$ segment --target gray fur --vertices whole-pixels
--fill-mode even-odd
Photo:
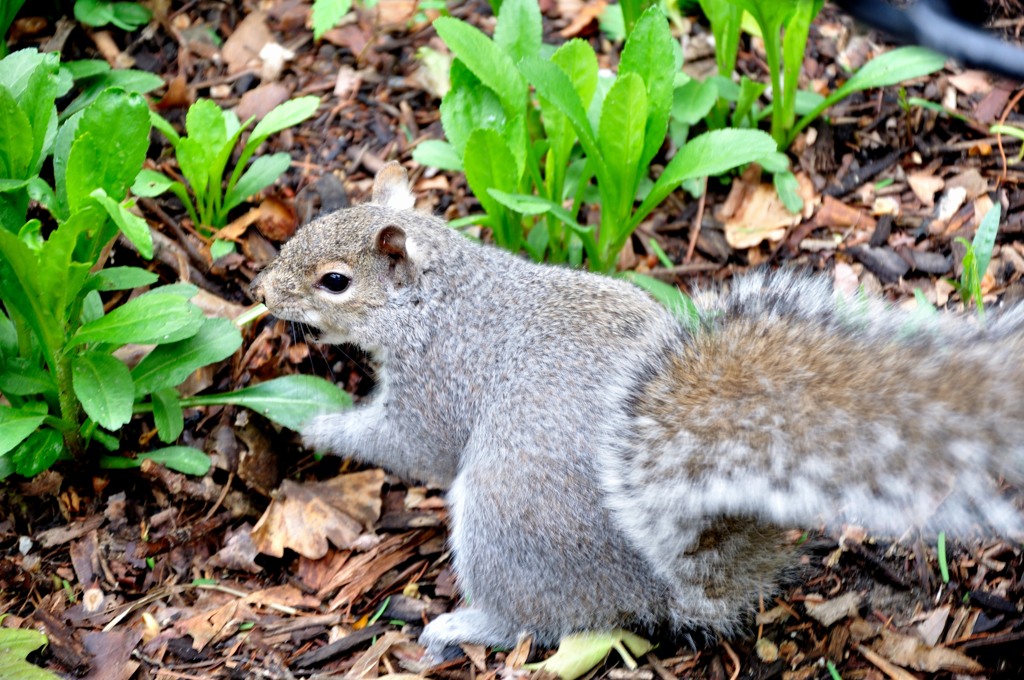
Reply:
[[[1024,315],[1015,309],[984,332],[960,319],[920,322],[873,301],[836,301],[826,280],[787,273],[753,275],[737,282],[731,294],[712,297],[700,331],[689,335],[662,307],[628,283],[569,269],[534,265],[503,251],[473,243],[425,214],[368,204],[330,215],[302,228],[252,286],[276,316],[318,327],[326,341],[355,343],[373,354],[381,366],[375,395],[356,409],[314,417],[303,432],[306,444],[448,487],[454,564],[468,606],[430,622],[421,639],[435,656],[461,642],[511,646],[522,631],[548,646],[570,632],[628,626],[698,627],[730,633],[749,604],[770,591],[788,558],[780,527],[852,519],[886,532],[934,521],[961,531],[981,522],[1003,531],[1020,531],[1021,514],[995,491],[993,475],[1024,480]],[[388,257],[377,245],[377,234],[391,225],[405,232],[405,257]],[[326,270],[343,273],[353,281],[342,295],[321,290],[316,283]],[[379,177],[374,197],[394,196],[405,176],[392,170]]]

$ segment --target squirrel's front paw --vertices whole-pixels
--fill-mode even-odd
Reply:
[[[325,414],[312,417],[303,425],[301,433],[304,447],[319,452],[337,452],[338,444],[339,423],[335,422],[340,414]]]
[[[489,646],[512,646],[515,642],[515,635],[510,635],[504,630],[505,626],[498,625],[492,616],[481,610],[467,608],[441,615],[426,625],[418,641],[427,649],[427,657],[435,665],[458,657],[464,654],[458,646],[463,643],[483,644]]]

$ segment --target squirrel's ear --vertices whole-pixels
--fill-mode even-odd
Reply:
[[[375,240],[377,249],[383,254],[393,260],[401,260],[405,259],[407,255],[406,246],[406,232],[399,227],[391,225],[385,227],[378,232]]]
[[[375,177],[372,192],[372,203],[395,210],[408,210],[414,208],[415,200],[410,188],[407,174],[404,168],[396,161],[391,161],[384,165]]]

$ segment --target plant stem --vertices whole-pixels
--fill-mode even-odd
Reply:
[[[62,428],[65,445],[76,460],[81,460],[84,456],[84,444],[77,425],[81,420],[81,406],[74,394],[71,373],[71,362],[70,357],[66,352],[62,352],[56,356],[55,372],[57,383],[58,398],[61,411],[61,419],[66,426]]]

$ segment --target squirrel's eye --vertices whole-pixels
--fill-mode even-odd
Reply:
[[[319,287],[333,293],[341,293],[350,285],[350,278],[337,272],[328,272],[321,277],[318,283]]]

